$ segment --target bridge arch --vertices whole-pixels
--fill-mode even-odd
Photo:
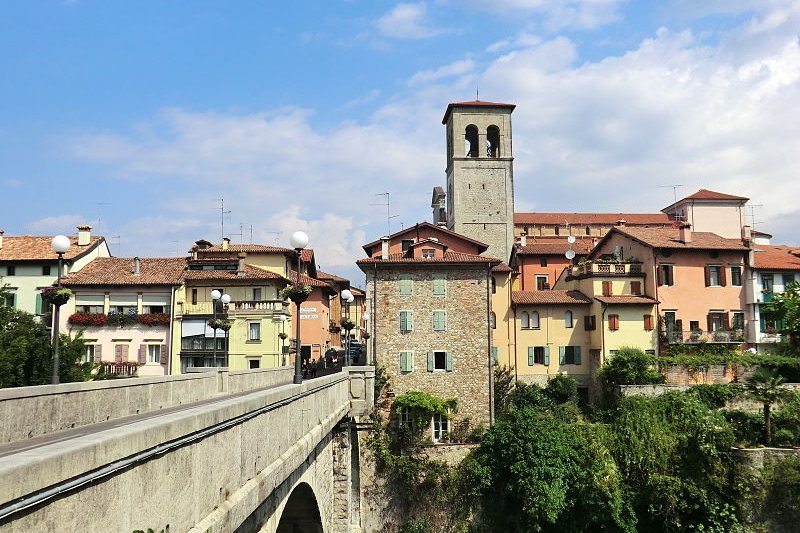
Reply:
[[[309,484],[301,481],[292,491],[283,510],[276,532],[277,533],[324,533],[317,500],[313,490]]]

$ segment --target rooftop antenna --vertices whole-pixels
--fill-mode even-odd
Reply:
[[[225,236],[224,229],[224,225],[225,215],[230,215],[231,210],[225,210],[224,205],[224,198],[214,200],[220,202],[220,206],[221,220],[220,218],[221,226],[221,238],[220,243]]]
[[[97,231],[99,234],[100,232],[101,223],[102,217],[102,206],[107,205],[111,205],[110,202],[97,202],[96,204],[98,207]]]
[[[391,219],[400,216],[398,215],[391,215],[390,206],[390,192],[384,193],[378,193],[374,196],[386,196],[386,203],[372,204],[370,205],[381,206],[386,206],[387,211],[386,216],[387,214],[387,236],[391,234]]]
[[[757,222],[755,218],[755,209],[758,208],[763,207],[763,204],[747,204],[746,208],[750,210],[749,217],[750,215],[751,223],[751,229],[755,229],[756,224]]]
[[[180,256],[179,247],[180,240],[174,240],[170,242],[176,243],[175,244],[176,248],[176,256]]]
[[[280,241],[280,240],[281,235],[282,237],[283,231],[269,231],[265,233],[276,235],[275,236],[275,245],[278,246]]]
[[[111,243],[117,245],[117,249],[118,257],[122,256],[121,251],[121,237],[122,236],[119,235],[115,236],[111,236],[110,239],[116,239],[116,243]]]
[[[243,223],[240,222],[239,225],[239,233],[232,233],[228,235],[233,236],[239,236],[240,238],[240,244],[242,243],[243,233]]]
[[[254,225],[250,224],[250,244],[253,244],[253,226]]]
[[[476,85],[476,101],[479,101],[479,87],[480,86]]]
[[[683,186],[680,184],[674,184],[672,185],[667,185],[657,186],[660,188],[672,188],[673,190],[674,203],[677,203],[677,189]],[[672,214],[674,220],[679,220],[682,218],[678,213],[676,208]]]

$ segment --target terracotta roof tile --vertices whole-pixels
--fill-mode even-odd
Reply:
[[[800,248],[778,245],[755,245],[754,252],[755,263],[754,268],[758,269],[781,270],[797,271],[800,270]]]
[[[407,257],[404,253],[391,254],[387,260],[384,260],[379,257],[361,259],[357,261],[357,264],[390,263],[408,263],[413,264],[436,263],[494,263],[498,264],[502,262],[500,259],[457,252],[452,252],[448,251],[443,254],[443,257],[429,258],[419,258]]]
[[[435,230],[442,233],[443,237],[440,241],[446,243],[447,237],[453,237],[473,244],[484,251],[489,248],[487,244],[458,233],[449,230],[443,227],[432,224],[428,222],[422,222],[407,227],[390,235],[388,239],[393,240],[405,234],[409,233],[416,232],[418,228],[426,228]],[[381,244],[381,240],[379,239],[361,246],[369,254],[371,249]]]
[[[52,236],[5,236],[0,251],[0,261],[55,261],[59,258],[56,253],[52,251],[51,246]],[[85,246],[77,246],[77,237],[69,237],[71,245],[69,249],[63,256],[65,260],[70,261],[82,255],[86,252],[94,248],[105,240],[102,236],[90,237],[90,243]]]
[[[184,275],[186,280],[206,280],[223,281],[246,280],[282,280],[288,283],[287,279],[273,272],[245,264],[243,275],[239,275],[236,270],[187,270]]]
[[[514,225],[563,225],[567,223],[576,226],[595,225],[599,224],[612,226],[621,220],[625,220],[626,225],[645,225],[668,226],[672,223],[666,213],[648,213],[644,214],[630,213],[514,213]]]
[[[651,305],[659,303],[658,301],[648,296],[624,295],[620,295],[618,296],[595,296],[595,299],[602,303],[611,304],[638,305]]]
[[[62,279],[62,283],[69,286],[102,285],[114,286],[125,285],[180,285],[183,281],[184,271],[187,261],[183,258],[140,258],[140,274],[137,276],[133,274],[134,268],[134,258],[114,258],[96,258],[77,272],[70,273]]]
[[[528,305],[565,304],[569,305],[574,304],[587,305],[592,303],[591,299],[581,292],[576,290],[544,290],[540,291],[516,291],[512,292],[512,303],[516,305]]]
[[[330,280],[335,282],[344,283],[349,283],[348,279],[332,274],[317,270],[317,279],[324,280]]]
[[[354,296],[359,297],[366,296],[366,292],[358,288],[354,287],[350,287],[349,289]]]
[[[695,193],[684,198],[683,200],[690,199],[724,200],[749,200],[749,198],[722,193],[705,189],[700,189]]]
[[[594,243],[590,240],[579,240],[571,245],[563,238],[559,239],[559,242],[531,242],[530,237],[527,242],[526,246],[518,246],[516,255],[562,255],[571,248],[578,254],[588,254],[593,247]]]
[[[604,239],[608,239],[614,231],[630,237],[646,245],[656,248],[681,249],[697,249],[706,250],[710,249],[721,250],[737,250],[746,251],[747,247],[742,243],[741,239],[733,239],[725,238],[709,232],[692,232],[691,242],[684,243],[679,240],[680,229],[670,228],[639,228],[615,227]]]
[[[225,253],[237,253],[241,252],[252,253],[270,253],[293,254],[294,250],[287,248],[266,245],[254,244],[229,244],[228,249],[223,249],[222,245],[214,245],[208,248],[202,249],[197,249],[199,254],[210,253],[216,254]]]
[[[514,270],[508,266],[505,262],[502,262],[492,268],[492,272],[500,273],[509,272],[513,272]]]
[[[311,262],[313,258],[314,254],[314,250],[310,248],[306,248],[301,251],[301,261],[306,262]]]
[[[300,282],[306,285],[314,287],[321,287],[333,290],[328,283],[308,276],[302,273],[300,277]],[[294,271],[292,271],[289,276],[289,280],[293,283],[297,283],[297,273]]]

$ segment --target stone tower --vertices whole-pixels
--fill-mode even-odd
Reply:
[[[449,103],[442,122],[446,126],[447,146],[447,189],[446,193],[448,229],[488,244],[489,248],[485,254],[508,262],[513,243],[514,229],[513,168],[511,118],[515,105],[480,101]]]

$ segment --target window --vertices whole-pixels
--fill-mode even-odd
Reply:
[[[136,315],[137,307],[134,305],[110,305],[109,308],[109,314],[117,313],[121,314],[132,315]]]
[[[400,371],[404,373],[413,372],[413,351],[401,351],[399,360],[400,366]]]
[[[730,266],[731,274],[731,286],[742,286],[742,271],[741,266]]]
[[[430,372],[437,371],[453,371],[453,361],[452,356],[449,352],[441,351],[428,352],[427,370]]]
[[[15,274],[15,266],[11,265],[8,265],[6,269],[7,276],[14,276]]]
[[[658,269],[659,285],[664,286],[674,286],[674,265],[670,264],[661,264]]]
[[[499,157],[500,133],[499,128],[494,125],[487,127],[486,139],[487,147],[487,157],[494,158]]]
[[[165,314],[165,305],[147,305],[143,307],[143,313],[148,314]],[[101,313],[102,311],[102,305],[101,307]]]
[[[723,273],[724,271],[720,265],[708,265],[706,268],[706,286],[724,286],[725,284]]]
[[[548,265],[548,261],[547,258],[540,258],[540,266],[545,267]]]
[[[498,349],[496,346],[492,346],[491,353],[492,361],[492,365],[496,367],[499,363],[499,356]]]
[[[398,427],[403,428],[412,429],[413,424],[410,409],[404,408],[406,409],[398,409],[397,413],[398,419]]]
[[[530,315],[530,328],[533,329],[539,329],[540,327],[540,323],[539,314],[537,311],[533,311]]]
[[[465,139],[466,157],[476,158],[479,157],[479,139],[478,128],[474,124],[470,124],[465,129]]]
[[[734,311],[732,314],[732,321],[733,329],[738,330],[744,330],[744,312]]]
[[[591,230],[590,226],[586,226],[585,229],[585,235],[587,235],[587,236],[591,235]]]
[[[491,328],[492,329],[496,329],[496,316],[495,312],[491,311],[489,315],[489,324]]]
[[[252,300],[255,301],[261,301],[262,299],[262,289],[260,288],[253,288],[252,291]]]
[[[445,296],[447,287],[446,282],[446,277],[441,274],[437,274],[433,276],[432,286],[433,296]],[[493,288],[494,286],[494,278],[493,281]]]
[[[528,365],[531,366],[535,364],[541,364],[547,366],[550,364],[550,355],[548,346],[533,346],[528,348]]]
[[[147,363],[160,363],[161,357],[161,345],[147,345]]]
[[[537,290],[545,290],[549,289],[548,279],[547,276],[536,276],[536,286]]]
[[[248,322],[248,341],[261,341],[261,322]]]
[[[46,265],[42,267],[42,275],[45,276],[50,276],[51,274],[51,267],[50,265]]]
[[[520,316],[520,325],[521,329],[528,329],[530,326],[530,321],[529,314],[526,312],[522,312]]]
[[[787,286],[795,282],[795,275],[793,274],[783,274],[782,278],[783,280],[784,290],[785,290]]]
[[[712,312],[707,315],[707,331],[714,332],[723,330],[727,330],[729,325],[728,321],[728,317],[727,313],[721,312]]]
[[[413,290],[412,279],[409,275],[402,275],[399,280],[399,294],[404,296],[408,295],[412,295]]]
[[[248,368],[251,369],[259,369],[260,367],[260,359],[249,359],[248,362]]]
[[[400,332],[402,333],[409,332],[413,331],[413,313],[410,311],[400,311],[400,317],[399,315],[400,323]]]
[[[647,331],[652,331],[654,328],[654,318],[652,314],[645,314],[644,316],[643,314],[644,329]]]
[[[90,362],[94,362],[95,356],[96,345],[92,344],[85,344],[85,351],[81,358],[81,362],[84,363]]]
[[[631,284],[631,294],[634,295],[640,295],[642,294],[641,289],[641,281],[632,281]]]
[[[698,332],[700,331],[699,322],[700,321],[690,321],[690,331],[693,332]]]
[[[591,331],[596,329],[596,319],[595,315],[588,315],[584,317],[584,329],[587,331]]]
[[[191,292],[191,301],[192,305],[197,305],[197,303],[198,297],[197,299],[198,294],[198,290],[196,289],[192,289]]]
[[[410,247],[414,244],[414,240],[412,239],[402,239],[401,242],[402,252],[407,252]]]
[[[438,413],[433,415],[432,423],[433,433],[433,441],[436,442],[446,438],[449,431],[449,415],[445,414]]]
[[[433,331],[446,331],[446,311],[433,311]]]
[[[568,328],[573,328],[573,314],[571,311],[567,310],[564,314],[565,327]]]
[[[435,250],[433,249],[422,249],[422,258],[429,259],[435,258],[436,257]]]
[[[7,307],[11,307],[11,308],[15,307],[16,299],[16,292],[7,292],[5,293],[0,293],[0,306]]]
[[[762,274],[761,279],[762,277],[762,288],[763,292],[768,293],[772,293],[774,286],[774,276],[771,274]]]
[[[103,305],[76,305],[76,312],[85,313],[99,314],[103,314],[104,310]]]
[[[613,293],[612,282],[610,281],[603,281],[602,284],[602,295],[605,296],[611,296]]]
[[[620,322],[619,315],[615,314],[612,314],[608,316],[608,322],[609,330],[611,331],[615,331],[619,330],[620,324]]]
[[[581,346],[561,346],[559,348],[560,364],[564,365],[566,364],[581,365]]]
[[[554,226],[554,234],[557,236],[561,235],[560,234],[560,230],[559,226]]]

